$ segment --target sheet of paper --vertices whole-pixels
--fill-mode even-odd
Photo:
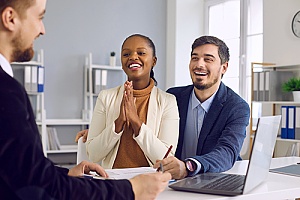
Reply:
[[[141,174],[157,172],[156,171],[154,168],[150,167],[139,167],[137,168],[132,168],[114,169],[106,169],[105,171],[108,173],[109,177],[108,179],[128,179],[132,178],[137,175]],[[95,173],[91,173],[91,176],[96,179],[102,179],[104,178],[99,176]]]

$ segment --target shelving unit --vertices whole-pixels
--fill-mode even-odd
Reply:
[[[61,145],[61,150],[49,150],[47,146],[48,136],[47,127],[55,126],[80,126],[82,130],[89,125],[89,121],[81,119],[46,119],[46,113],[44,101],[44,92],[35,92],[27,91],[29,98],[34,98],[34,105],[32,102],[32,106],[35,112],[36,119],[36,123],[38,126],[41,136],[42,143],[44,155],[47,157],[51,155],[55,157],[59,157],[59,154],[67,154],[71,153],[76,155],[77,151],[77,144],[71,145]],[[36,52],[36,56],[35,60],[27,62],[17,63],[19,62],[12,63],[12,67],[14,71],[15,78],[25,86],[25,66],[44,66],[44,54],[43,50],[39,50],[41,51]],[[77,161],[74,159],[74,163]]]
[[[29,97],[32,97],[36,99],[36,101],[35,105],[32,105],[35,110],[35,112],[36,122],[39,128],[41,136],[43,146],[43,150],[46,156],[46,136],[47,138],[46,129],[46,124],[45,122],[46,118],[44,100],[44,91],[42,92],[35,92],[27,91]],[[23,70],[23,77],[21,77],[15,76],[15,77],[21,84],[24,77],[24,74],[25,66],[44,66],[44,53],[42,48],[41,50],[37,51],[36,60],[25,62],[19,63],[21,62],[13,62],[11,65],[15,75],[16,70]],[[24,81],[23,84],[25,84]]]
[[[81,126],[81,130],[86,129],[86,128],[89,124],[89,121],[86,121],[82,119],[46,119],[45,122],[46,127],[55,126]],[[73,145],[63,145],[59,146],[62,148],[59,150],[46,150],[46,155],[53,154],[72,153],[77,153],[77,144]]]
[[[67,161],[71,157],[75,164],[76,162],[76,158],[77,148],[77,144],[73,143],[69,140],[67,143],[71,142],[73,144],[68,144],[61,143],[60,150],[49,150],[47,146],[48,146],[48,138],[47,127],[53,127],[57,128],[57,133],[58,135],[66,133],[65,131],[59,131],[61,130],[72,129],[77,128],[75,129],[82,130],[88,128],[89,123],[90,123],[95,101],[98,94],[93,92],[93,86],[94,82],[93,77],[93,70],[105,70],[110,73],[110,72],[115,73],[122,73],[122,79],[118,76],[117,80],[107,77],[107,84],[108,82],[107,88],[113,87],[124,83],[125,77],[121,66],[116,66],[114,67],[106,65],[99,65],[93,64],[92,59],[92,55],[91,53],[86,56],[86,62],[84,70],[84,109],[82,115],[82,119],[47,119],[45,107],[44,102],[44,92],[35,92],[27,91],[29,97],[35,99],[32,105],[35,112],[36,118],[36,123],[38,126],[41,136],[43,151],[46,157],[48,157],[53,161],[57,163],[63,163],[70,164],[72,163]],[[20,77],[21,77],[19,81],[24,83],[25,79],[24,77],[25,73],[25,66],[44,66],[44,55],[43,50],[39,50],[36,54],[35,60],[29,62],[17,63],[12,63],[12,68],[18,70]]]
[[[277,71],[289,71],[293,73],[293,76],[300,76],[300,64],[298,65],[294,65],[278,66],[273,63],[259,63],[253,62],[252,64],[251,62],[252,74],[252,84],[251,82],[252,87],[251,102],[250,109],[251,113],[250,118],[251,136],[255,131],[256,127],[256,123],[254,122],[253,115],[253,108],[255,104],[259,104],[263,107],[267,107],[270,109],[266,109],[270,112],[266,114],[266,115],[276,115],[281,114],[281,106],[284,105],[293,105],[300,106],[300,102],[291,101],[287,100],[273,101],[254,101],[254,72]],[[290,145],[298,143],[300,143],[300,140],[290,139],[283,139],[279,136],[277,140],[274,152],[274,157],[280,157],[285,156],[286,152]],[[261,113],[263,117],[266,113]],[[252,144],[252,139],[251,142]]]
[[[121,66],[117,66],[101,65],[93,64],[92,53],[89,53],[86,57],[84,71],[84,104],[83,119],[89,121],[91,120],[95,102],[95,99],[98,95],[99,94],[94,92],[93,87],[95,83],[95,79],[93,76],[93,71],[95,70],[99,70],[104,71],[104,70],[108,71],[107,76],[108,76],[109,76],[110,71],[111,72],[116,74],[117,72],[122,73],[122,77],[117,80],[113,80],[114,84],[113,85],[111,80],[110,82],[109,77],[108,77],[107,77],[107,85],[106,89],[122,84],[125,82],[125,74],[124,74]]]

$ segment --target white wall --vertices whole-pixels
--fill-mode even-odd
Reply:
[[[189,63],[191,50],[191,46],[195,39],[204,34],[204,12],[203,8],[204,0],[167,0],[167,41],[166,53],[167,57],[166,64],[167,65],[166,72],[166,88],[183,85],[191,84],[191,81],[188,67]]]
[[[279,65],[300,64],[300,39],[293,35],[291,27],[291,24],[294,14],[300,10],[300,0],[264,0],[263,17],[264,15],[263,26],[263,36],[264,34],[263,43],[263,58],[264,62],[270,62],[275,63]]]
[[[156,78],[158,82],[158,87],[165,90],[166,64],[166,2],[161,0],[132,0],[128,1],[120,0],[91,0],[87,1],[75,0],[67,0],[59,1],[51,0],[47,2],[46,14],[44,21],[46,31],[46,35],[37,39],[35,43],[35,49],[44,49],[45,61],[45,103],[47,118],[81,118],[81,113],[83,106],[83,68],[85,61],[85,57],[89,52],[93,53],[93,60],[95,64],[109,64],[109,53],[115,50],[117,58],[117,65],[120,65],[120,55],[121,45],[125,38],[134,33],[140,33],[150,37],[156,46],[158,61],[154,69]],[[115,82],[119,80],[110,80],[107,82]]]
[[[264,0],[263,3],[263,62],[275,63],[277,65],[289,65],[300,64],[300,38],[298,38],[293,34],[291,26],[293,17],[300,9],[300,0]],[[268,105],[263,105],[262,110],[262,115],[272,115],[272,106]]]

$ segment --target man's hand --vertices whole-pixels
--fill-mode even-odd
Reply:
[[[101,176],[107,179],[108,175],[102,167],[98,164],[86,161],[82,161],[82,162],[69,170],[68,175],[71,176],[76,176],[74,177],[82,176],[84,174],[89,174],[90,171],[94,171],[95,172]]]
[[[75,142],[78,143],[79,138],[82,137],[83,137],[83,142],[84,144],[87,140],[88,133],[88,129],[84,129],[86,130],[79,131],[76,136],[75,138]]]
[[[131,182],[133,190],[135,197],[136,200],[143,199],[151,199],[151,200],[156,198],[158,194],[164,190],[168,184],[171,177],[170,173],[166,172],[167,173],[158,172],[156,173],[142,174],[135,177],[129,180]]]
[[[188,174],[186,167],[184,162],[180,160],[173,156],[171,156],[162,160],[157,160],[157,161],[153,166],[153,168],[157,168],[160,167],[160,163],[162,163],[164,171],[167,172],[169,172],[172,176],[173,179],[181,179],[185,178]]]

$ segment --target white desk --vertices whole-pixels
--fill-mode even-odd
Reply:
[[[215,199],[222,200],[235,199],[250,200],[271,199],[273,200],[278,199],[292,199],[300,197],[300,177],[285,175],[274,173],[269,172],[268,179],[249,193],[248,194],[231,197],[214,195],[210,195],[197,193],[188,192],[176,191],[172,189],[168,188],[160,194],[157,198],[159,200],[188,200],[199,199],[203,200],[208,199]],[[271,168],[273,168],[285,166],[291,164],[300,163],[300,157],[283,157],[281,158],[272,158]],[[243,161],[238,161],[231,170],[227,171],[229,173],[242,174],[246,174],[248,159]]]

